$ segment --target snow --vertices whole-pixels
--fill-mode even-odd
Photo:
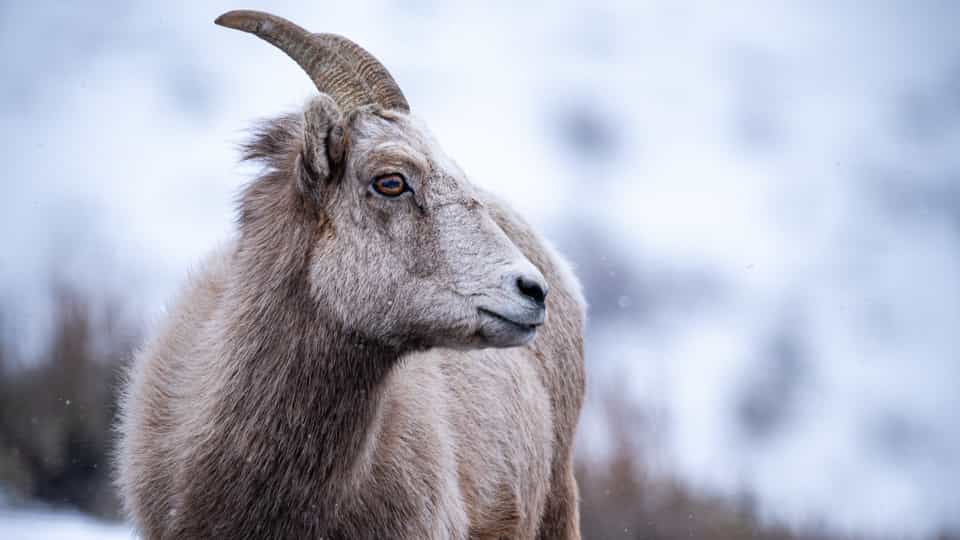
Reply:
[[[137,538],[127,525],[103,522],[81,514],[40,510],[22,511],[0,510],[0,538],[7,540],[126,540]]]

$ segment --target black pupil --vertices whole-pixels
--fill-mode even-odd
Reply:
[[[400,190],[403,184],[401,180],[395,177],[391,177],[389,178],[381,179],[379,183],[382,190],[390,192],[394,192]]]

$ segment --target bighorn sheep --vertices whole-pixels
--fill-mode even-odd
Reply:
[[[309,33],[285,19],[259,12],[235,10],[216,19],[218,24],[252,33],[283,50],[309,74],[320,92],[301,112],[263,124],[245,150],[245,158],[263,163],[266,171],[246,188],[239,203],[239,234],[194,276],[156,336],[138,353],[128,375],[119,421],[118,484],[128,513],[145,538],[308,539],[579,538],[576,482],[572,470],[572,442],[584,393],[583,342],[584,304],[578,284],[566,265],[528,225],[504,204],[474,186],[409,113],[407,101],[385,68],[368,52],[341,36]]]

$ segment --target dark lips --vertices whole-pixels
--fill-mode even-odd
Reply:
[[[505,317],[495,312],[483,308],[479,308],[480,312],[512,326],[522,331],[527,332],[536,330],[542,323],[533,324],[529,323],[521,323]]]

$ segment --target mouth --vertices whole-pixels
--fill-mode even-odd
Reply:
[[[489,309],[478,307],[478,313],[480,320],[477,334],[484,346],[502,348],[526,345],[533,341],[537,333],[538,328],[544,324],[546,315],[544,310],[507,315]]]
[[[532,332],[542,325],[542,320],[536,323],[532,323],[516,321],[493,311],[483,308],[479,308],[478,311],[483,314],[495,319],[521,332]]]

